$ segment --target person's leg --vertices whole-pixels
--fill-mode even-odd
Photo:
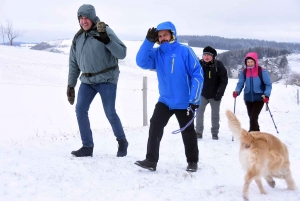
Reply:
[[[173,111],[169,109],[169,107],[164,104],[160,102],[158,102],[155,107],[153,114],[150,120],[149,137],[148,136],[147,150],[146,159],[153,162],[158,162],[159,158],[159,152],[160,142],[162,138],[163,134],[164,128],[167,124],[170,118],[174,113]]]
[[[89,108],[91,103],[96,95],[97,91],[92,88],[91,85],[81,83],[78,93],[76,108],[76,114],[80,132],[81,137],[82,141],[83,147],[92,147],[94,146],[91,128],[90,127],[90,123],[88,115]]]
[[[199,105],[198,112],[196,119],[196,124],[195,129],[196,127],[196,132],[197,134],[201,134],[201,135],[203,134],[204,126],[204,114],[206,106],[208,103],[208,99],[207,99],[202,96],[201,99],[201,104]]]
[[[199,155],[197,138],[196,133],[194,127],[194,122],[193,122],[180,133],[182,133],[182,137],[185,148],[185,152],[187,160],[188,163],[192,162],[197,163],[198,161],[198,155]],[[190,114],[188,117],[185,110],[175,110],[175,114],[179,124],[180,128],[181,128],[185,127],[192,119],[193,117],[194,116]]]
[[[213,99],[209,99],[209,100],[211,107],[211,123],[212,125],[211,130],[211,134],[217,138],[218,138],[219,129],[220,125],[219,123],[220,119],[220,105],[221,101],[216,101]]]
[[[251,123],[251,115],[253,106],[253,102],[245,101],[246,109],[247,107],[247,112],[249,119],[249,131],[247,132],[253,131],[252,128],[253,130],[252,126],[253,126]]]
[[[126,139],[126,138],[120,119],[116,112],[115,106],[116,96],[117,85],[112,83],[100,83],[96,85],[94,85],[94,88],[99,92],[102,102],[104,111],[107,118],[110,123],[115,136],[117,140]]]
[[[253,105],[250,117],[250,125],[251,131],[260,131],[259,125],[258,121],[259,115],[263,107],[264,103],[263,101],[255,101],[257,102],[253,102]]]
[[[111,126],[119,146],[118,147],[117,156],[119,157],[123,157],[127,155],[128,142],[126,138],[122,124],[119,117],[116,112],[115,105],[116,97],[117,85],[112,83],[100,83],[94,86],[95,88],[99,93],[102,100],[102,102],[105,114]]]

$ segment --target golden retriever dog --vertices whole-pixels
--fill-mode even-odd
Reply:
[[[275,182],[272,177],[283,179],[286,181],[288,190],[295,190],[295,183],[292,177],[290,169],[289,155],[288,151],[287,146],[283,143],[276,137],[271,134],[263,132],[256,131],[248,132],[242,128],[240,123],[235,114],[228,110],[227,109],[226,114],[228,121],[229,127],[234,137],[240,140],[240,147],[239,156],[240,162],[243,168],[246,172],[244,179],[243,196],[245,200],[249,200],[248,192],[250,183],[254,179],[262,195],[266,193],[262,185],[261,176],[265,179],[270,187],[275,188]]]

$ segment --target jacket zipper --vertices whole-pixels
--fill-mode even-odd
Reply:
[[[253,82],[252,69],[248,69],[250,70],[250,89],[252,101],[253,101],[253,95],[254,91],[253,88]]]
[[[172,58],[172,66],[171,73],[173,73],[174,67],[174,58]]]

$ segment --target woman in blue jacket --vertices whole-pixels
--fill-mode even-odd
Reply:
[[[249,52],[245,58],[246,72],[241,72],[239,76],[239,80],[236,87],[235,91],[233,93],[233,97],[236,98],[241,92],[245,85],[244,94],[244,98],[247,109],[248,114],[250,121],[250,126],[249,131],[260,131],[258,122],[258,118],[261,111],[263,107],[264,103],[268,103],[272,88],[272,84],[269,76],[267,71],[263,68],[258,66],[258,55],[254,52]],[[260,72],[259,68],[261,68],[261,77]]]
[[[144,69],[153,69],[157,72],[159,93],[160,94],[158,102],[155,107],[150,123],[149,134],[147,149],[146,159],[142,161],[136,161],[135,164],[143,168],[155,171],[159,156],[159,148],[163,133],[164,128],[173,114],[175,114],[181,128],[187,125],[192,120],[193,115],[187,115],[187,108],[189,107],[195,110],[200,104],[203,79],[202,69],[197,57],[191,48],[178,42],[175,26],[170,22],[163,22],[155,28],[150,28],[144,41],[137,54],[136,59],[137,65]],[[182,138],[184,143],[186,156],[188,164],[186,171],[197,171],[198,154],[198,149],[196,133],[194,127],[194,123],[191,123],[186,129],[182,131]],[[160,46],[156,48],[153,47],[156,42]]]

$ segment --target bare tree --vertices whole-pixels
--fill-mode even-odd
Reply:
[[[5,32],[6,34],[4,26],[3,26],[1,22],[0,27],[0,35],[2,35],[3,41],[3,45],[4,43],[4,36],[6,35]]]
[[[266,59],[263,63],[263,64],[266,69],[267,71],[268,69],[269,63],[269,59]]]
[[[22,31],[14,30],[13,27],[13,23],[9,20],[7,20],[6,23],[6,27],[4,27],[5,35],[7,35],[10,45],[14,44],[13,43],[13,41],[14,39],[23,35],[23,32]]]

